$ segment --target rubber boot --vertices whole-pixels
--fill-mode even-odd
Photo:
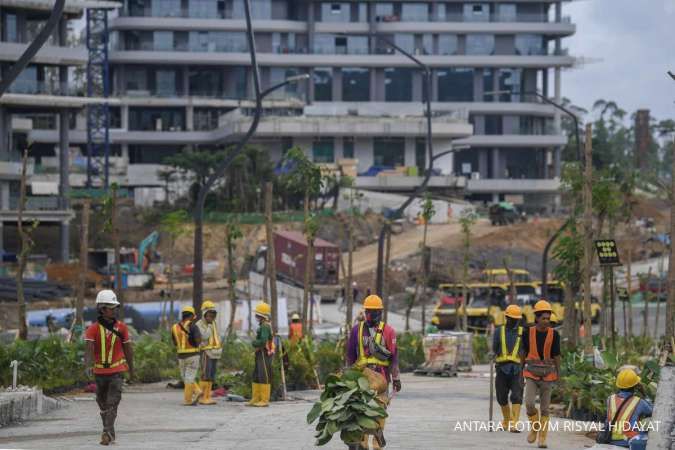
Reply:
[[[246,403],[246,406],[255,406],[255,402],[256,403],[260,401],[260,384],[256,383],[252,383],[252,393],[250,401]]]
[[[265,407],[269,406],[269,402],[271,394],[271,384],[259,384],[259,401],[252,406],[261,407]]]
[[[110,445],[113,440],[109,432],[104,431],[101,436],[100,445],[102,445],[106,446]]]
[[[212,399],[211,395],[212,391],[212,381],[201,381],[200,386],[205,395],[200,399],[199,403],[203,405],[213,405],[217,403]]]
[[[520,417],[521,404],[512,404],[511,407],[510,422],[509,427],[509,431],[513,433],[520,433],[520,430],[518,428],[519,417]]]
[[[193,398],[194,389],[193,384],[185,384],[184,387],[184,401],[183,405],[186,406],[192,406],[193,404],[192,398]]]
[[[549,416],[542,416],[541,419],[541,429],[538,436],[538,447],[541,448],[547,448],[546,440],[547,436],[548,429],[549,423]]]
[[[508,430],[510,425],[511,419],[511,410],[508,404],[507,405],[501,406],[500,405],[503,417],[503,421],[502,419],[501,424],[503,430]]]
[[[197,383],[193,383],[192,386],[193,386],[192,397],[192,405],[196,405],[201,398],[205,394]]]
[[[527,442],[531,444],[537,440],[538,431],[536,431],[540,429],[539,416],[538,412],[533,415],[528,416],[530,423],[530,431],[527,437]]]

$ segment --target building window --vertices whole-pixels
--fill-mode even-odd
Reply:
[[[154,31],[154,50],[161,51],[174,51],[174,39],[173,32],[169,31]]]
[[[429,34],[425,34],[421,36],[421,45],[422,43],[421,53],[426,55],[430,55],[434,54],[433,37],[433,35]]]
[[[129,113],[129,129],[133,131],[181,131],[185,129],[185,112],[184,108],[130,108]]]
[[[4,41],[17,43],[19,40],[17,29],[17,16],[14,14],[5,14],[4,19]]]
[[[332,68],[315,68],[313,80],[314,82],[314,101],[333,101],[332,90],[332,83],[333,79],[332,72]]]
[[[370,100],[370,73],[368,69],[360,68],[341,68],[342,80],[342,100],[345,101],[357,102]]]
[[[223,94],[223,70],[203,68],[191,68],[188,73],[189,81],[189,95],[203,97],[221,97]]]
[[[515,40],[516,53],[519,55],[542,55],[546,54],[544,46],[544,40],[542,35],[528,34],[522,34],[520,35],[516,35]]]
[[[177,84],[176,80],[177,78],[177,74],[175,70],[167,69],[169,70],[160,69],[156,71],[156,79],[155,77],[156,85],[156,95],[163,97],[170,97],[178,95]]]
[[[298,75],[301,72],[295,68],[284,68],[272,67],[270,70],[270,82],[272,86],[283,82],[288,78]],[[290,83],[283,88],[271,93],[268,98],[285,99],[291,97],[297,97],[298,93],[298,83]]]
[[[218,122],[220,116],[230,111],[230,109],[216,108],[194,108],[194,131],[210,131],[218,128]]]
[[[402,3],[401,21],[422,22],[427,22],[429,19],[429,6],[424,3]]]
[[[461,68],[438,69],[438,100],[442,102],[471,102],[474,98],[474,73],[473,69]]]
[[[464,6],[464,21],[469,22],[490,22],[490,7],[488,3],[465,3]]]
[[[322,138],[314,141],[312,149],[313,157],[313,162],[318,163],[332,163],[335,161],[334,148],[334,138]]]
[[[484,115],[485,125],[485,135],[499,135],[503,134],[502,116],[498,115]]]
[[[188,3],[188,16],[192,18],[220,18],[218,7],[219,2],[212,0],[190,0]]]
[[[442,34],[438,36],[438,53],[441,55],[453,55],[457,54],[458,48],[458,40],[457,35],[451,34]]]
[[[345,23],[350,21],[350,3],[321,3],[321,21],[326,22],[334,22]]]
[[[415,164],[418,169],[418,173],[421,177],[425,173],[426,167],[426,158],[427,150],[426,139],[420,138],[416,138],[415,155]]]
[[[498,73],[499,85],[499,91],[508,91],[511,93],[500,94],[499,101],[506,102],[515,102],[520,101],[520,94],[522,91],[521,87],[522,73],[522,69],[499,69]]]
[[[32,94],[39,93],[40,89],[39,88],[37,68],[36,66],[28,66],[20,73],[10,86],[9,92],[21,94]]]
[[[412,69],[406,68],[387,68],[385,71],[385,101],[400,102],[412,101]]]
[[[374,138],[373,143],[373,160],[375,166],[393,167],[405,165],[405,140],[402,138]]]
[[[494,54],[495,46],[495,39],[494,35],[482,34],[476,34],[472,35],[466,35],[466,55],[490,55]]]
[[[397,46],[410,53],[414,53],[415,43],[415,38],[414,34],[394,34],[394,42]],[[395,50],[387,46],[387,47],[391,53],[395,53]]]
[[[391,21],[398,21],[398,17],[394,16],[394,7],[393,3],[375,3],[375,9],[376,21],[390,22]]]
[[[494,69],[486,68],[483,71],[483,97],[484,101],[489,102],[495,102],[499,99],[497,94],[493,94],[495,90],[494,79]]]
[[[515,3],[501,3],[496,5],[497,9],[497,20],[500,22],[517,22],[517,11]]]
[[[253,20],[272,20],[272,9],[271,0],[251,0],[251,15]],[[232,1],[231,5],[228,5],[231,18],[236,19],[244,19],[245,15],[244,0],[230,0]]]
[[[343,139],[343,158],[346,159],[354,159],[355,155],[354,144],[354,139],[352,138],[346,137],[344,138]]]
[[[129,145],[129,160],[130,164],[164,164],[167,158],[181,152],[183,148],[180,146],[164,145],[159,146],[151,145]]]
[[[152,0],[151,8],[152,16],[157,17],[181,17],[181,0]]]

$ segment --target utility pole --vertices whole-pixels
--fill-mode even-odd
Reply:
[[[591,275],[593,256],[592,207],[592,126],[589,122],[586,126],[585,149],[585,162],[583,194],[584,210],[584,270],[583,274],[584,292],[584,329],[586,330],[584,338],[584,352],[587,357],[593,354],[592,329],[591,318]]]
[[[670,232],[671,240],[669,260],[669,265],[668,296],[666,308],[666,316],[665,339],[666,344],[665,348],[675,345],[675,326],[673,322],[675,321],[674,313],[675,303],[675,247],[672,243],[672,240],[675,235],[675,137],[671,145],[671,206],[671,215]],[[675,350],[674,348],[670,348],[671,352]],[[672,73],[669,75],[675,79]]]
[[[273,202],[273,186],[272,182],[265,182],[265,209],[266,229],[267,251],[267,262],[266,266],[267,277],[269,281],[269,288],[271,308],[272,318],[272,327],[275,334],[278,330],[278,304],[276,278],[275,252],[273,234],[272,206]]]
[[[86,282],[88,267],[88,242],[89,230],[90,202],[87,198],[82,201],[81,235],[80,256],[80,264],[79,283],[76,304],[76,323],[79,327],[83,325],[83,316],[84,300],[86,292]]]

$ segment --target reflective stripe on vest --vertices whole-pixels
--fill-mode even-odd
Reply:
[[[630,421],[640,401],[639,397],[634,396],[629,399],[629,403],[622,409],[620,418],[618,416],[616,423],[612,424],[611,441],[629,440],[640,433],[633,430]],[[623,403],[626,400],[613,393],[609,400],[608,417],[608,422],[613,419],[618,409]]]
[[[363,330],[365,325],[365,321],[362,321],[359,326],[358,339],[358,359],[356,364],[359,366],[376,365],[387,367],[390,365],[390,362],[381,360],[372,356],[366,356],[363,341]],[[377,329],[374,339],[376,344],[381,344],[383,332],[385,326],[385,322],[380,322]]]
[[[538,353],[536,327],[532,326],[529,330],[529,346],[528,353],[526,357],[526,361],[551,360],[551,350],[554,338],[554,330],[550,327],[548,328],[544,344],[544,354],[542,359]],[[556,381],[558,378],[557,372],[553,371],[545,377],[538,377],[526,369],[523,372],[524,377],[530,378],[535,380],[548,381]]]
[[[517,336],[515,344],[511,353],[508,353],[506,338],[506,327],[502,325],[500,334],[501,344],[501,353],[496,359],[496,363],[507,362],[512,362],[520,364],[519,350],[523,328],[519,326],[517,332]]]
[[[122,358],[119,360],[113,363],[113,350],[117,339],[117,335],[115,333],[111,333],[111,340],[110,347],[106,353],[106,329],[99,323],[100,349],[100,356],[101,362],[94,365],[95,368],[114,368],[126,363],[126,359]]]
[[[206,325],[211,328],[211,333],[207,345],[200,348],[203,350],[208,350],[219,349],[221,348],[221,344],[215,322]]]
[[[198,353],[201,350],[197,347],[193,347],[190,343],[188,337],[188,333],[184,332],[182,326],[181,328],[182,323],[178,323],[173,326],[172,330],[177,346],[177,353],[180,354]],[[189,323],[189,321],[185,323]]]

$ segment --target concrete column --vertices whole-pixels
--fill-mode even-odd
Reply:
[[[125,143],[120,145],[121,153],[121,157],[123,164],[124,165],[128,167],[129,163],[129,145]]]
[[[554,177],[559,178],[560,178],[561,174],[561,165],[562,149],[559,147],[554,150]]]
[[[60,180],[60,208],[66,210],[70,208],[70,204],[68,196],[70,190],[69,179],[69,144],[68,121],[68,110],[64,109],[59,112],[59,158]],[[68,262],[69,258],[70,237],[69,234],[69,223],[65,221],[61,223],[61,258],[62,262]]]
[[[8,123],[7,118],[9,115],[5,107],[0,107],[0,160],[4,161],[8,161],[10,156],[9,141],[8,137],[11,132],[11,128]]]
[[[186,107],[186,130],[189,131],[194,131],[194,107],[193,105],[189,105],[187,106]]]
[[[9,181],[0,181],[0,208],[3,210],[10,210],[10,185]]]
[[[308,72],[310,77],[308,81],[308,87],[307,100],[306,100],[308,104],[312,104],[314,102],[315,98],[314,74],[314,68],[310,68]]]
[[[120,107],[121,123],[121,128],[124,129],[129,130],[129,106],[127,105],[123,105]]]
[[[562,102],[561,93],[561,68],[556,66],[555,70],[554,85],[555,92],[554,93],[555,98],[555,102],[559,104]],[[560,112],[556,107],[554,115],[554,125],[556,134],[561,134],[561,114]]]
[[[492,150],[492,156],[493,178],[496,179],[500,179],[504,178],[504,174],[503,170],[501,166],[500,151],[497,147]]]
[[[493,193],[492,196],[492,203],[498,203],[500,201],[499,194],[500,193]]]
[[[404,156],[404,164],[409,167],[416,165],[415,157],[416,153],[416,138],[406,137],[404,143],[405,141]]]
[[[420,71],[414,70],[412,74],[412,98],[411,96],[413,102],[420,102],[424,101],[423,93],[424,91],[424,76]]]
[[[481,179],[488,179],[488,154],[489,150],[483,148],[478,150],[478,170]]]
[[[374,68],[370,68],[369,72],[370,82],[370,101],[380,101],[378,93],[378,88],[377,77],[378,69]]]
[[[342,71],[340,67],[333,67],[332,86],[332,95],[333,101],[343,101],[342,80]]]
[[[473,89],[474,101],[479,102],[483,101],[483,74],[481,70],[474,70],[473,77]]]
[[[555,3],[555,17],[557,23],[561,22],[562,18],[562,3],[559,1]]]
[[[0,221],[0,250],[4,250],[4,225],[2,221]]]
[[[192,95],[189,88],[189,67],[185,65],[182,69],[181,73],[182,83],[182,95],[184,96],[188,96]]]
[[[545,69],[542,69],[542,94],[547,97],[548,97],[549,76],[549,72],[547,68],[543,68]]]
[[[549,158],[549,152],[553,151],[551,150],[553,149],[543,149],[541,150],[543,157],[543,177],[544,179],[548,179],[550,178],[549,173],[549,166],[548,162]]]
[[[308,16],[307,20],[308,42],[308,49],[310,49],[310,52],[313,51],[314,38],[315,30],[315,3],[311,1],[308,4]]]

